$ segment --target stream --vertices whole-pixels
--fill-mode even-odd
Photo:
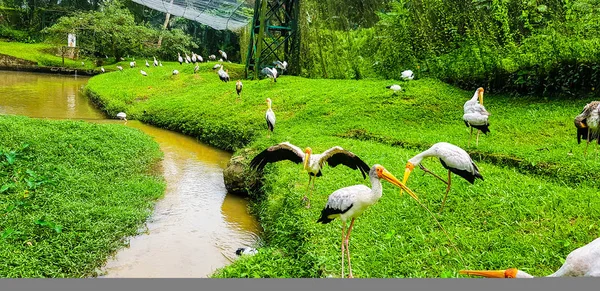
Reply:
[[[157,202],[153,213],[137,236],[129,238],[129,246],[118,251],[101,270],[102,277],[195,277],[208,277],[216,270],[236,259],[235,250],[240,247],[255,245],[261,232],[260,226],[254,217],[248,213],[248,200],[227,193],[223,180],[222,172],[231,156],[229,153],[201,143],[190,137],[132,120],[127,122],[106,118],[81,91],[89,78],[78,76],[68,76],[21,72],[0,71],[0,114],[22,115],[38,118],[82,120],[101,123],[116,123],[138,129],[153,137],[163,151],[162,174],[167,184],[165,196]]]

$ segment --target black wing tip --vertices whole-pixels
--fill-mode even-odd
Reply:
[[[331,219],[324,216],[321,216],[317,221],[317,223],[327,224],[334,220],[335,219]]]

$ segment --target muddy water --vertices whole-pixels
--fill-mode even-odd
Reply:
[[[247,213],[247,200],[227,194],[223,182],[222,171],[230,157],[228,153],[199,143],[193,138],[133,121],[128,121],[126,126],[137,128],[156,139],[164,154],[162,167],[167,186],[164,198],[157,202],[154,212],[143,229],[144,233],[130,239],[130,246],[121,250],[104,266],[105,277],[207,277],[217,268],[224,266],[235,258],[235,250],[242,246],[250,246],[256,243],[260,229],[256,220]],[[42,118],[81,119],[104,123],[124,123],[120,121],[104,119],[102,113],[96,109],[80,91],[87,81],[85,77],[74,77],[29,73],[0,71],[0,114],[14,114]]]

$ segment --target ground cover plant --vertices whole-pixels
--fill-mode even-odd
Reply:
[[[118,125],[102,125],[78,121],[51,121],[4,115],[0,115],[0,277],[85,277],[95,275],[98,267],[102,266],[110,254],[124,245],[123,238],[136,234],[139,226],[151,212],[154,201],[161,196],[164,190],[164,184],[155,167],[161,154],[157,143],[140,131]]]
[[[63,67],[62,58],[53,53],[55,50],[55,46],[46,43],[26,44],[28,43],[10,42],[0,41],[0,54],[2,54],[34,62],[37,62],[38,66],[59,67]],[[94,62],[86,58],[82,58],[75,60],[65,57],[64,63],[64,67],[87,69],[93,69],[97,67]],[[83,67],[81,64],[82,60],[84,63]]]
[[[357,154],[370,165],[380,163],[400,178],[409,158],[437,142],[446,141],[467,149],[480,168],[485,180],[469,186],[466,181],[455,178],[443,213],[437,216],[462,254],[464,263],[429,214],[406,195],[400,197],[397,189],[385,184],[383,198],[359,218],[352,234],[351,252],[354,274],[359,277],[457,277],[459,269],[499,269],[517,267],[537,276],[546,275],[556,270],[569,252],[595,239],[598,235],[598,172],[600,166],[591,144],[588,157],[583,156],[584,145],[577,145],[573,118],[589,100],[556,99],[485,94],[485,106],[491,113],[489,135],[480,137],[479,147],[466,148],[469,133],[462,120],[463,103],[475,92],[461,90],[433,79],[422,79],[401,83],[404,90],[395,95],[384,87],[394,81],[378,80],[329,80],[282,76],[275,84],[271,80],[245,81],[241,97],[235,94],[235,82],[223,83],[212,69],[213,63],[201,64],[199,74],[193,74],[193,65],[166,63],[164,67],[147,69],[148,77],[142,77],[137,68],[95,76],[88,83],[87,92],[111,117],[121,110],[133,118],[165,128],[181,132],[249,159],[270,145],[285,141],[320,152],[334,145],[339,145]],[[301,199],[306,189],[307,178],[300,165],[284,162],[266,167],[261,190],[250,193],[255,199],[253,210],[263,225],[266,245],[257,255],[241,259],[217,272],[215,277],[317,277],[340,276],[339,221],[324,226],[316,222],[329,194],[339,188],[359,183],[368,184],[359,174],[343,167],[325,169],[317,181],[311,209],[304,209]],[[439,210],[445,186],[433,177],[414,174],[408,185],[433,212]],[[277,119],[274,132],[268,139],[265,124],[266,98],[271,98]],[[234,81],[241,76],[242,65],[224,63]],[[437,174],[446,173],[438,161],[431,159],[423,163]],[[180,75],[172,75],[172,69],[180,70]]]

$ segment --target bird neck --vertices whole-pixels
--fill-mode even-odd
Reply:
[[[420,164],[423,159],[428,157],[435,156],[434,152],[430,149],[427,150],[416,155],[408,161],[415,165],[415,166]]]
[[[267,103],[268,105],[268,109],[271,110],[271,102]]]
[[[380,179],[375,177],[371,177],[370,179],[371,183],[371,195],[370,199],[372,203],[376,202],[382,195],[382,184]]]

